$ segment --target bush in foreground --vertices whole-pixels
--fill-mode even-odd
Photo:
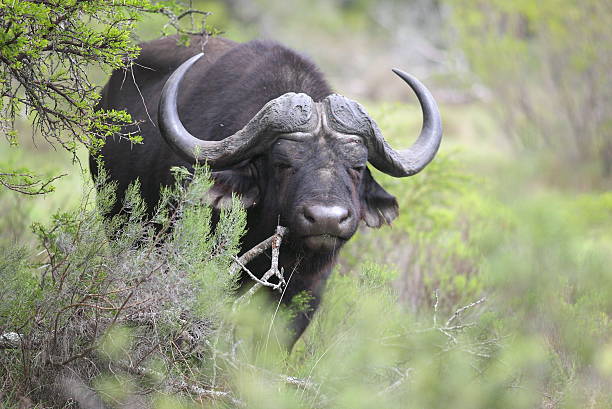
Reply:
[[[472,408],[604,408],[610,397],[610,278],[605,269],[610,265],[610,236],[605,227],[612,215],[609,195],[589,195],[575,199],[560,195],[524,199],[513,205],[484,205],[476,185],[452,204],[462,211],[487,219],[468,244],[474,253],[472,277],[480,289],[464,291],[453,282],[441,279],[452,272],[454,263],[440,263],[433,271],[423,270],[427,282],[439,285],[418,309],[406,308],[396,282],[402,275],[372,263],[355,263],[350,274],[334,274],[323,303],[308,330],[289,355],[282,349],[283,321],[302,306],[299,299],[285,312],[269,302],[260,290],[250,301],[234,308],[238,277],[229,274],[244,225],[244,213],[237,205],[223,214],[215,232],[210,231],[211,210],[198,201],[209,184],[201,169],[193,175],[177,170],[178,184],[165,192],[166,202],[152,222],[144,221],[141,201],[134,186],[125,203],[128,216],[105,223],[87,197],[75,212],[58,215],[50,226],[35,226],[42,252],[33,258],[29,249],[6,249],[0,265],[0,330],[3,336],[0,363],[4,406],[16,407],[26,399],[42,407],[126,408],[131,407],[178,408],[199,407],[238,408]],[[449,227],[428,235],[427,245],[434,249],[448,241]],[[99,194],[99,206],[104,208],[112,194]],[[406,243],[400,228],[395,237],[398,247]],[[119,232],[111,242],[106,239],[107,230]],[[445,296],[452,290],[459,293],[459,298]]]

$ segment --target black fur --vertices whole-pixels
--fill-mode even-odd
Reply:
[[[310,143],[279,141],[264,155],[256,156],[229,169],[214,171],[215,185],[210,193],[209,202],[215,207],[223,207],[233,192],[241,194],[248,211],[248,230],[241,247],[246,251],[272,234],[278,221],[292,232],[281,248],[280,264],[291,278],[282,302],[289,302],[298,292],[309,291],[312,297],[310,310],[294,319],[292,344],[303,332],[319,304],[322,291],[342,244],[352,236],[360,219],[373,228],[390,222],[397,216],[397,201],[376,183],[365,166],[367,152],[364,146],[357,143],[322,142],[323,135],[316,135]],[[190,133],[202,139],[220,140],[238,131],[269,101],[288,92],[299,92],[307,94],[316,101],[320,101],[333,92],[317,67],[307,58],[279,44],[267,40],[239,44],[220,38],[211,38],[204,48],[204,57],[193,66],[184,78],[179,95],[179,111],[182,122]],[[132,73],[114,72],[105,88],[99,107],[109,109],[126,109],[139,124],[145,143],[136,145],[114,139],[108,140],[102,151],[104,162],[112,180],[117,181],[119,202],[128,184],[140,178],[143,196],[150,210],[158,203],[160,186],[172,183],[170,168],[174,166],[192,167],[170,149],[160,135],[156,124],[158,97],[167,78],[185,60],[201,51],[197,39],[190,48],[177,46],[175,37],[168,37],[145,44]],[[305,230],[299,216],[305,207],[316,203],[335,204],[347,209],[351,216],[351,227],[332,249],[314,250],[304,245]],[[269,260],[263,256],[248,265],[255,274],[263,274],[269,267]],[[98,173],[93,157],[90,161],[93,176]],[[118,202],[111,214],[121,210]]]

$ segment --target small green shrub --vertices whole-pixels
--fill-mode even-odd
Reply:
[[[163,363],[160,373],[167,374],[188,363],[200,352],[183,350],[186,339],[203,338],[214,332],[222,323],[224,307],[231,299],[238,277],[227,274],[245,227],[245,215],[237,200],[222,213],[216,231],[210,232],[211,210],[200,203],[202,192],[210,186],[206,172],[196,167],[195,174],[176,170],[176,184],[164,191],[165,202],[155,213],[153,221],[147,220],[145,206],[140,198],[138,183],[131,186],[126,195],[123,214],[106,221],[101,215],[114,200],[113,186],[100,183],[96,204],[92,203],[92,193],[86,195],[77,210],[56,214],[50,225],[34,224],[42,252],[34,259],[24,249],[3,248],[5,257],[0,265],[0,278],[3,282],[0,310],[0,334],[17,333],[20,339],[1,355],[2,365],[10,374],[3,386],[9,397],[20,395],[61,407],[81,384],[87,385],[95,377],[100,390],[108,390],[110,384],[101,367],[115,363],[130,379],[134,372],[159,362]],[[106,239],[112,231],[113,240]]]

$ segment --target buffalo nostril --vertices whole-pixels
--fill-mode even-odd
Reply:
[[[304,218],[309,222],[314,224],[316,221],[315,217],[314,216],[308,209],[309,208],[305,208],[304,211]]]
[[[339,206],[332,206],[313,205],[309,206],[304,206],[303,211],[304,218],[310,223],[314,225],[318,225],[325,228],[326,227],[331,229],[344,223],[350,218],[350,213],[347,208]]]
[[[329,209],[329,215],[330,219],[339,224],[343,223],[349,218],[350,214],[349,212],[346,208],[338,206],[334,206]]]
[[[343,209],[347,211],[341,215],[340,214],[340,218],[339,223],[341,224],[345,222],[349,219],[350,214],[348,210],[347,209]]]

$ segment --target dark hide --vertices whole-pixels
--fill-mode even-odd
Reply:
[[[228,169],[214,169],[215,184],[208,199],[214,207],[221,208],[230,200],[232,192],[240,194],[248,212],[248,230],[241,247],[246,251],[274,233],[277,222],[289,228],[291,234],[282,244],[280,260],[289,284],[282,301],[288,303],[294,295],[306,290],[312,295],[310,311],[300,315],[293,322],[294,335],[290,345],[303,333],[320,301],[322,290],[336,260],[340,246],[354,234],[360,219],[373,228],[390,223],[397,215],[397,201],[375,182],[366,166],[367,148],[356,138],[338,138],[328,124],[322,123],[319,131],[305,141],[279,139],[266,154],[253,157]],[[238,131],[269,101],[288,92],[306,93],[315,101],[320,101],[333,92],[316,66],[305,57],[274,42],[258,41],[240,44],[221,38],[210,38],[204,47],[204,56],[186,74],[179,93],[179,111],[182,122],[190,133],[201,139],[220,140]],[[160,135],[156,124],[158,104],[161,90],[168,77],[185,60],[201,51],[199,39],[194,39],[190,47],[177,46],[175,37],[168,37],[143,44],[142,52],[132,72],[115,71],[103,91],[100,108],[126,109],[139,124],[145,143],[136,145],[110,138],[102,150],[103,159],[111,179],[119,183],[118,196],[120,202],[127,186],[138,178],[141,183],[143,196],[149,209],[153,209],[159,200],[160,186],[172,183],[170,168],[174,166],[193,166],[171,150]],[[247,266],[256,274],[262,275],[269,267],[269,259],[262,255]],[[331,205],[337,214],[320,216],[318,208]],[[92,175],[97,175],[95,160],[90,160]],[[312,219],[329,217],[314,226]],[[111,214],[117,213],[121,207],[118,203]]]

